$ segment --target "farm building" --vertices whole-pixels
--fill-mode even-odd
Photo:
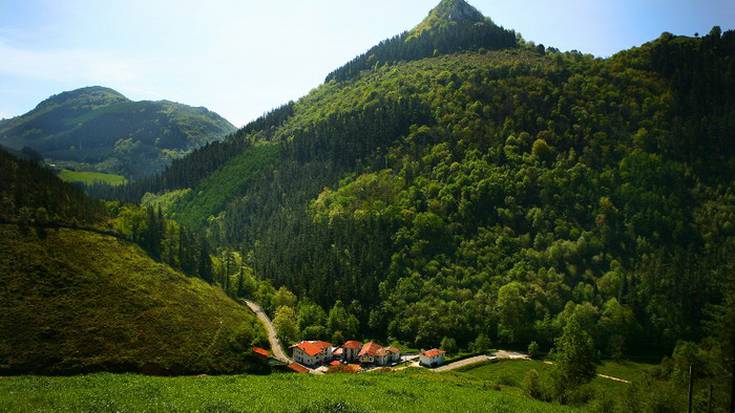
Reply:
[[[303,341],[291,347],[294,361],[301,364],[312,367],[330,362],[333,358],[332,347],[331,343],[320,341]]]
[[[444,359],[446,352],[442,350],[438,349],[432,349],[430,350],[422,351],[420,355],[420,364],[427,367],[436,367],[441,365],[444,363]]]
[[[374,342],[371,341],[362,346],[358,356],[360,362],[366,364],[387,365],[400,360],[400,350],[391,346],[387,347],[383,347]]]
[[[358,341],[354,340],[350,340],[345,342],[341,349],[343,352],[342,357],[344,361],[351,362],[358,361],[359,357],[359,353],[362,347],[362,343]]]

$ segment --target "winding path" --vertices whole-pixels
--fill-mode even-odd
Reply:
[[[527,360],[530,358],[525,354],[501,350],[496,352],[491,356],[485,355],[481,355],[461,360],[433,369],[434,372],[444,372],[458,369],[462,367],[474,364],[502,360]]]
[[[276,331],[270,319],[260,305],[250,300],[243,299],[242,301],[253,311],[264,326],[268,335],[272,353],[274,358],[285,363],[291,363],[292,361],[287,355],[282,346],[279,339],[278,339]]]

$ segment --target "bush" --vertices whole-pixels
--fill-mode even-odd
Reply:
[[[444,337],[442,341],[441,342],[441,349],[445,351],[450,354],[452,354],[456,353],[457,349],[457,344],[455,339],[453,338],[448,337]]]
[[[534,399],[541,400],[546,400],[547,398],[539,374],[534,368],[526,373],[523,382],[523,387],[525,391],[528,396]]]
[[[540,347],[536,341],[532,341],[528,347],[528,353],[529,357],[533,359],[537,359],[539,356],[540,351]]]
[[[601,392],[598,396],[591,404],[589,411],[592,413],[616,413],[616,405],[615,400],[610,397],[607,392]]]
[[[487,352],[490,348],[492,344],[489,338],[484,334],[480,333],[474,342],[472,347],[475,353],[483,353]]]

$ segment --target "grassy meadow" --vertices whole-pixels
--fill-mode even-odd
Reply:
[[[165,378],[134,375],[101,374],[70,377],[17,377],[0,379],[0,405],[8,412],[96,412],[100,411],[133,412],[391,412],[451,412],[455,411],[500,413],[505,412],[550,413],[579,411],[572,407],[560,406],[534,401],[516,393],[494,388],[483,380],[466,375],[438,374],[422,370],[410,369],[402,372],[384,373],[375,372],[356,375],[339,374],[322,376],[275,373],[270,375],[212,376]]]
[[[123,176],[99,172],[83,171],[73,171],[65,169],[59,173],[59,177],[66,182],[77,183],[81,183],[87,185],[89,185],[98,183],[116,186],[125,184],[127,181]]]

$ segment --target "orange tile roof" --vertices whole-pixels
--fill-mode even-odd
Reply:
[[[289,369],[297,373],[308,373],[309,371],[307,368],[297,363],[292,363],[288,365],[288,367]]]
[[[363,368],[359,365],[355,364],[349,364],[344,367],[344,370],[345,372],[354,373],[360,372],[362,369]]]
[[[393,346],[390,346],[386,348],[389,352],[394,353],[400,353],[400,350],[397,348]]]
[[[362,345],[359,341],[353,340],[348,340],[350,341],[346,341],[342,347],[346,349],[354,349],[356,350],[361,348],[363,346]]]
[[[337,360],[334,360],[328,364],[330,364],[330,366],[341,366],[342,364],[341,362]]]
[[[268,350],[258,347],[253,347],[252,351],[253,351],[254,354],[261,357],[266,358],[270,357],[270,353]]]
[[[381,348],[376,351],[376,355],[379,356],[387,356],[391,354],[391,352],[386,348]]]
[[[377,355],[377,352],[382,349],[382,347],[376,343],[371,341],[363,345],[361,350],[358,355],[358,356],[362,357],[364,355],[373,356]]]
[[[444,355],[446,352],[442,350],[436,349],[430,349],[432,350],[423,351],[422,354],[423,355],[427,357],[433,358],[439,356]]]
[[[320,353],[331,346],[331,343],[320,341],[303,341],[295,345],[291,348],[297,347],[309,356],[314,356]]]

